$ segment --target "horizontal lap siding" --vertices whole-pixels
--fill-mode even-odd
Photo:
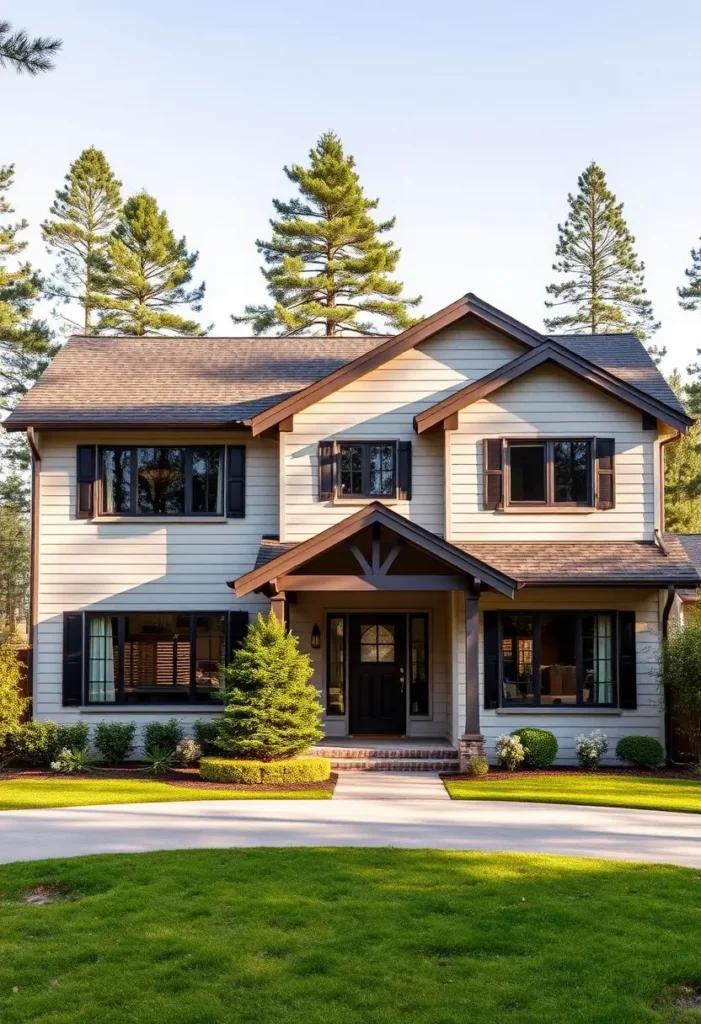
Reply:
[[[304,593],[298,595],[296,602],[290,606],[290,627],[299,636],[299,649],[311,657],[314,673],[313,680],[319,692],[321,701],[325,708],[326,662],[326,615],[331,612],[392,612],[415,611],[428,612],[430,625],[430,674],[432,701],[430,719],[408,719],[408,735],[416,737],[448,738],[451,734],[451,663],[449,594],[432,593],[329,594]],[[330,737],[346,736],[348,732],[347,719],[335,716],[324,720],[325,734]],[[319,624],[322,634],[322,649],[313,650],[310,643],[312,627]]]
[[[318,442],[323,439],[408,440],[412,442],[412,500],[399,502],[393,506],[397,512],[440,535],[444,535],[444,447],[441,433],[418,436],[413,431],[413,417],[451,392],[480,377],[522,353],[523,347],[487,329],[462,324],[438,333],[434,338],[390,361],[295,416],[293,433],[281,435],[284,451],[284,540],[301,541],[329,527],[356,511],[357,507],[318,501]]]
[[[599,728],[609,737],[610,750],[606,760],[615,764],[615,745],[623,735],[642,734],[654,737],[664,743],[664,715],[660,702],[660,694],[657,674],[660,645],[660,591],[617,588],[597,589],[526,589],[518,592],[513,602],[489,593],[480,599],[480,708],[481,730],[485,738],[490,759],[495,759],[495,743],[498,736],[523,726],[542,727],[554,733],[559,743],[558,762],[576,764],[575,737]],[[483,708],[483,682],[484,660],[482,613],[486,610],[503,610],[512,611],[518,608],[525,610],[628,610],[636,613],[637,709],[614,714],[593,714],[565,712],[519,713],[500,714]],[[464,729],[465,707],[464,612],[461,600],[454,603],[454,652],[458,683],[458,736]]]
[[[557,368],[545,367],[532,372],[461,411],[459,415],[459,429],[451,435],[451,477],[452,539],[461,541],[576,540],[652,540],[654,521],[654,482],[653,478],[654,432],[642,430],[640,413]],[[483,439],[492,437],[556,435],[614,437],[616,442],[616,509],[585,514],[513,514],[483,510]]]
[[[63,612],[75,610],[190,611],[266,610],[268,601],[254,594],[239,603],[226,583],[253,568],[262,535],[278,532],[278,458],[276,442],[251,438],[250,434],[192,434],[134,435],[129,437],[90,433],[41,434],[41,486],[38,626],[35,677],[35,712],[37,717],[68,721],[89,713],[91,722],[100,720],[100,711],[62,707],[62,672]],[[76,519],[76,445],[80,443],[152,445],[157,444],[247,444],[246,491],[246,518],[226,521],[156,522],[101,523]],[[184,710],[177,715],[186,725],[203,712]],[[105,715],[108,721],[130,721],[130,711]],[[148,720],[148,714],[139,713],[138,722]]]

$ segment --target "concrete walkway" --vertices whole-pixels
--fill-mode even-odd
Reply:
[[[381,771],[374,772],[358,771],[338,772],[338,779],[334,793],[333,800],[413,800],[437,800],[450,803],[450,798],[437,772],[403,772]]]
[[[360,793],[361,781],[345,783],[339,799],[324,801],[214,801],[120,805],[0,812],[0,862],[91,854],[175,849],[268,846],[385,846],[463,850],[527,852],[669,863],[701,868],[701,816],[679,813],[543,804],[452,801],[434,797],[401,799],[354,798],[349,792],[355,785]],[[365,787],[380,784],[361,780]]]

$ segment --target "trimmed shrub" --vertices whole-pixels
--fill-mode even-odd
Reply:
[[[81,722],[71,725],[59,725],[52,721],[36,721],[32,720],[24,724],[15,738],[15,748],[17,757],[21,760],[38,767],[47,767],[58,758],[59,754],[66,749],[72,752],[87,752],[89,745],[89,727],[87,723]]]
[[[608,751],[609,747],[608,737],[600,730],[594,730],[588,735],[581,734],[576,737],[575,746],[577,756],[580,766],[587,769],[595,769],[599,764],[601,757]]]
[[[619,739],[616,748],[616,756],[622,761],[628,764],[641,767],[657,767],[663,764],[665,760],[664,748],[656,738],[640,735],[630,735]]]
[[[127,760],[133,752],[135,739],[136,727],[134,723],[120,723],[100,722],[95,729],[94,740],[95,747],[105,762],[115,765]]]
[[[283,784],[327,781],[330,777],[331,766],[329,759],[318,757],[298,758],[282,761],[270,762],[251,760],[241,760],[213,757],[202,759],[200,763],[200,775],[203,780],[227,783],[246,784]]]
[[[157,750],[161,752],[169,752],[174,754],[179,743],[184,737],[183,726],[175,719],[171,719],[165,722],[155,721],[147,723],[144,727],[144,748],[147,755],[153,753]]]
[[[89,747],[90,733],[89,725],[85,722],[80,722],[73,724],[58,724],[56,738],[58,745],[61,750],[67,749],[73,752],[87,752]]]
[[[191,765],[200,760],[202,756],[202,750],[198,743],[192,738],[185,738],[179,742],[176,751],[176,758],[179,763],[183,765]]]
[[[196,720],[193,724],[193,737],[205,756],[216,756],[222,752],[217,743],[217,720],[208,721]]]
[[[523,727],[513,731],[511,735],[519,738],[523,746],[524,752],[523,767],[527,769],[539,769],[551,766],[557,757],[558,745],[555,735],[546,730],[530,727]]]
[[[266,619],[261,615],[250,625],[243,643],[235,653],[232,664],[226,669],[227,689],[226,706],[217,723],[218,746],[238,757],[267,761],[291,757],[306,750],[324,736],[319,724],[322,710],[318,694],[311,682],[313,671],[309,656],[298,652],[298,640],[271,612]]]
[[[496,745],[496,751],[498,764],[502,767],[512,771],[519,767],[523,761],[525,754],[523,746],[518,736],[502,734],[497,738]]]
[[[479,756],[471,759],[467,767],[467,774],[475,776],[483,776],[489,773],[489,764],[486,757]]]

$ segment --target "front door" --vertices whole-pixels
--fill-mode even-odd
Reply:
[[[406,619],[405,615],[379,614],[359,614],[350,616],[349,629],[349,732],[353,735],[402,735],[406,733]]]

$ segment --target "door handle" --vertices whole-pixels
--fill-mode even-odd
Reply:
[[[405,670],[402,666],[399,671],[400,678],[401,692],[404,693],[405,689]]]

